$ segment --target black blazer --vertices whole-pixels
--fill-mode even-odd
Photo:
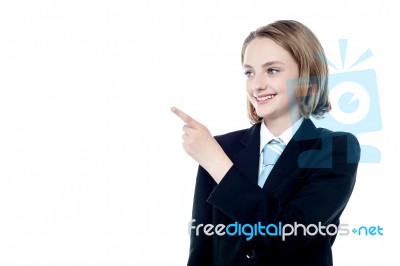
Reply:
[[[234,164],[218,186],[204,168],[199,166],[196,182],[192,216],[194,226],[201,224],[226,225],[236,222],[242,224],[256,224],[260,222],[264,225],[281,223],[294,225],[295,222],[305,225],[320,223],[324,226],[331,224],[338,226],[340,217],[351,195],[355,182],[357,168],[360,157],[360,147],[356,138],[347,132],[335,132],[315,127],[311,120],[305,118],[300,127],[286,147],[276,163],[263,188],[257,185],[259,161],[260,137],[260,123],[246,129],[215,137]],[[215,233],[211,236],[205,234],[202,227],[197,233],[192,229],[188,266],[278,265],[313,266],[333,265],[331,247],[337,235],[317,234],[313,236],[304,236],[300,228],[297,236],[286,237],[284,242],[280,236],[256,236],[247,241],[245,236],[231,236],[227,234],[220,236]]]

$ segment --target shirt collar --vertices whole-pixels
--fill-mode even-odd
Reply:
[[[292,126],[287,129],[279,136],[275,137],[268,129],[263,121],[261,122],[260,135],[260,155],[262,151],[262,150],[267,143],[273,139],[276,139],[281,141],[286,145],[287,145],[295,133],[296,133],[304,119],[302,116],[298,121],[295,122]]]

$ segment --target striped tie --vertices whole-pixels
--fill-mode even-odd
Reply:
[[[285,147],[285,145],[282,141],[273,139],[265,145],[262,151],[263,153],[263,163],[262,170],[259,177],[258,181],[258,185],[262,188],[266,180],[272,169],[279,157],[282,153]]]

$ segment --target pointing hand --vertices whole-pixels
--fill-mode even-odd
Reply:
[[[205,168],[218,184],[221,179],[222,179],[233,164],[221,147],[205,126],[174,106],[170,110],[179,117],[185,124],[183,127],[184,134],[182,135],[183,141],[183,147],[187,154],[191,156],[195,160],[204,168]]]

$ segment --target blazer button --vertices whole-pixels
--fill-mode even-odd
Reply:
[[[251,259],[253,259],[255,256],[255,251],[253,250],[251,250],[246,253],[246,258]]]

